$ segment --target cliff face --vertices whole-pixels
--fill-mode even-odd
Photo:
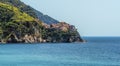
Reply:
[[[41,20],[39,20],[43,18],[41,17],[40,16],[38,20],[38,14],[35,13],[37,12],[33,12],[35,11],[27,8],[25,8],[29,6],[24,5],[26,4],[21,5],[22,2],[19,0],[0,0],[0,43],[36,43],[49,42],[53,42],[51,43],[56,42],[81,42],[83,41],[80,36],[76,29],[73,25],[70,25],[64,22],[54,22],[54,20],[52,20],[52,18],[48,16],[48,21],[52,21],[48,24],[46,23]],[[44,18],[45,20],[47,19],[45,18]]]
[[[76,26],[70,25],[64,22],[60,22],[60,23],[48,25],[46,24],[42,25],[44,26],[46,31],[45,33],[46,34],[42,36],[45,36],[43,38],[48,42],[82,42],[83,41],[80,36],[79,33],[78,33],[76,28],[74,27]]]

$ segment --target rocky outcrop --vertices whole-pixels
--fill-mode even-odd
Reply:
[[[50,20],[51,21],[55,22],[51,24],[45,23],[41,20],[36,17],[35,16],[34,12],[28,9],[29,8],[24,8],[22,12],[21,8],[23,8],[23,4],[22,6],[20,0],[0,0],[0,17],[1,15],[0,20],[0,43],[43,43],[48,42],[52,43],[71,42],[83,42],[83,41],[80,36],[76,28],[74,28],[76,27],[65,22],[56,22],[53,21],[55,20]],[[24,5],[25,7],[27,6],[25,5]],[[28,11],[30,13],[27,13]],[[27,12],[26,11],[27,9]],[[49,18],[48,20],[49,21]]]
[[[76,30],[75,26],[68,24],[65,22],[61,22],[56,24],[52,24],[51,23],[50,28],[55,28],[63,31],[66,32],[69,30],[72,31],[76,31],[77,29]]]
[[[44,30],[44,31],[48,31],[49,32],[45,32],[45,34],[41,32],[37,29],[34,27],[33,27],[35,31],[34,34],[26,34],[23,36],[18,36],[16,32],[15,34],[14,32],[10,34],[6,40],[6,41],[3,42],[12,43],[59,43],[63,42],[64,43],[79,42],[83,42],[83,41],[78,32],[77,33],[77,29],[72,25],[70,25],[64,22],[61,22],[61,23],[49,25],[47,24],[43,24]]]
[[[79,33],[75,27],[75,26],[69,24],[65,22],[59,22],[61,23],[53,24],[49,25],[45,24],[44,25],[49,32],[48,32],[45,34],[49,34],[50,31],[51,34],[49,35],[47,35],[46,41],[49,42],[83,42],[82,38],[81,38]]]

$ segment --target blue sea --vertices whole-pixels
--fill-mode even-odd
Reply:
[[[120,37],[83,37],[83,38],[88,41],[85,43],[53,43],[55,44],[50,43],[34,44],[1,44],[0,47],[0,66],[120,66]]]

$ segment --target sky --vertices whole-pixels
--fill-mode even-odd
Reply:
[[[32,6],[32,7],[41,12],[45,14],[46,16],[46,14],[60,21],[63,21],[76,26],[77,29],[81,35],[82,36],[120,36],[120,0],[20,0],[22,1],[28,5]]]

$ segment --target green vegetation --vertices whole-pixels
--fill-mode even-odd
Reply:
[[[0,20],[1,21],[7,21],[5,20],[9,21],[12,20],[16,22],[21,22],[19,21],[23,22],[30,21],[28,22],[34,21],[34,18],[23,12],[23,13],[19,11],[19,9],[13,6],[8,5],[6,4],[0,3],[0,12],[1,14],[0,15],[3,17],[0,17],[0,19],[4,19],[2,20]]]
[[[60,22],[47,15],[45,15],[42,13],[33,8],[28,5],[27,5],[19,0],[0,0],[0,2],[10,5],[17,7],[20,11],[25,13],[33,17],[34,18],[38,19],[43,22],[48,24],[52,24],[55,23],[55,24]]]
[[[37,18],[37,16],[33,9],[34,8],[32,8],[29,6],[25,4],[19,0],[0,0],[0,2],[11,5],[16,7],[21,11],[26,13],[35,18]]]
[[[80,40],[80,36],[79,36],[77,31],[72,31],[69,27],[69,30],[67,31],[62,31],[61,29],[57,28],[50,28],[52,27],[46,28],[46,27],[40,20],[36,19],[36,17],[31,9],[27,8],[25,4],[21,5],[23,3],[18,1],[20,0],[0,0],[0,43],[1,41],[8,42],[13,42],[11,43],[18,42],[31,42],[29,43],[36,42],[44,42],[45,39],[47,43],[48,42],[75,42],[78,37]]]
[[[17,8],[11,5],[6,4],[2,3],[0,3],[0,17],[1,15],[0,20],[0,38],[1,36],[4,40],[5,39],[12,33],[14,33],[18,35],[19,36],[23,36],[28,33],[30,34],[35,32],[34,31],[32,28],[33,25],[39,23],[40,24],[40,22],[36,22],[34,18],[23,12],[22,12]],[[42,25],[38,25],[40,26]]]

